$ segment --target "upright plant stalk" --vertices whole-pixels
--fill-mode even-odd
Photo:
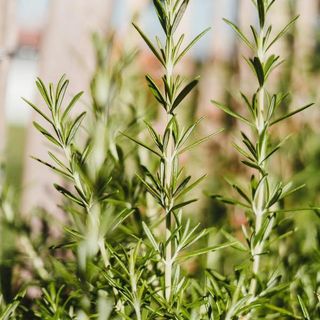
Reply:
[[[83,208],[86,224],[86,233],[84,236],[85,240],[79,248],[79,267],[83,272],[86,268],[86,262],[100,250],[105,258],[104,250],[101,250],[100,245],[103,240],[103,236],[101,230],[101,221],[97,199],[101,197],[100,193],[102,189],[97,191],[94,188],[95,180],[91,183],[83,170],[93,146],[89,144],[85,145],[82,151],[78,151],[75,141],[76,136],[87,113],[82,111],[74,120],[70,116],[70,112],[78,101],[82,95],[82,91],[76,94],[65,108],[63,106],[64,98],[66,94],[69,82],[64,76],[59,81],[56,87],[51,83],[47,88],[40,78],[36,83],[39,91],[47,105],[49,116],[32,103],[24,99],[49,125],[53,133],[36,122],[34,122],[35,128],[56,147],[57,147],[63,152],[65,160],[60,160],[58,155],[56,155],[52,152],[47,152],[54,163],[54,165],[48,163],[38,158],[34,159],[47,166],[70,181],[74,187],[74,193],[57,184],[54,185],[56,189],[75,204]],[[105,177],[106,184],[102,187],[106,188],[110,177]]]
[[[164,133],[160,135],[150,125],[146,124],[154,143],[158,150],[154,150],[143,143],[127,136],[132,140],[144,147],[159,158],[159,165],[157,174],[152,174],[148,169],[143,167],[145,178],[140,178],[149,192],[153,196],[163,209],[165,216],[164,222],[165,226],[165,243],[158,242],[147,224],[142,225],[154,248],[160,255],[164,266],[164,297],[168,303],[173,299],[173,291],[180,274],[180,268],[177,263],[179,252],[206,233],[202,231],[199,236],[195,234],[196,228],[189,230],[190,224],[182,226],[181,208],[196,200],[191,200],[183,202],[179,201],[183,196],[200,182],[203,177],[188,186],[191,177],[186,177],[181,182],[182,170],[179,166],[179,156],[186,151],[205,140],[205,138],[186,146],[185,145],[197,124],[193,124],[185,130],[180,130],[176,114],[176,109],[197,84],[199,79],[194,79],[181,89],[183,82],[180,76],[175,74],[175,67],[187,52],[209,29],[201,33],[183,49],[181,49],[185,35],[176,36],[176,31],[190,0],[154,0],[153,2],[161,25],[165,34],[165,44],[163,45],[157,36],[157,48],[152,43],[139,27],[135,27],[160,63],[164,69],[164,75],[162,76],[163,90],[159,88],[150,75],[146,76],[148,84],[154,96],[166,112],[166,121]],[[202,252],[206,253],[206,247]]]
[[[258,89],[249,99],[245,94],[241,95],[251,117],[244,116],[232,110],[219,102],[212,101],[223,111],[247,125],[251,130],[251,134],[248,138],[247,133],[241,132],[244,147],[235,144],[235,147],[244,158],[243,163],[248,167],[255,170],[256,174],[252,176],[249,191],[234,183],[233,187],[244,201],[229,199],[219,196],[219,200],[242,207],[249,215],[249,221],[252,221],[251,230],[243,226],[244,234],[248,244],[248,250],[252,259],[252,276],[248,290],[249,297],[249,303],[254,301],[259,294],[258,281],[261,272],[261,258],[265,251],[276,219],[276,213],[280,211],[278,202],[301,187],[293,188],[291,182],[285,184],[281,182],[275,183],[270,178],[269,165],[271,156],[278,151],[285,138],[277,145],[272,145],[270,128],[293,115],[306,109],[313,104],[309,104],[284,115],[276,116],[278,110],[285,101],[287,95],[282,93],[272,94],[267,90],[267,81],[272,71],[281,64],[280,57],[270,53],[270,49],[288,30],[297,18],[288,23],[277,35],[272,36],[272,25],[267,25],[267,18],[271,7],[275,4],[277,0],[256,0],[252,2],[256,7],[259,20],[258,31],[255,26],[251,26],[253,38],[252,42],[233,22],[223,19],[229,24],[239,37],[252,51],[253,57],[245,60],[253,71],[258,83]]]
[[[80,271],[79,288],[82,293],[81,301],[76,305],[80,308],[79,312],[88,314],[91,308],[86,302],[91,300],[92,291],[87,288],[93,278],[103,277],[105,282],[105,289],[99,289],[95,283],[90,288],[97,288],[99,294],[107,295],[109,303],[130,304],[132,307],[125,311],[131,314],[131,308],[136,309],[137,318],[141,319],[141,304],[143,300],[144,288],[136,288],[140,285],[144,263],[137,264],[137,259],[140,248],[138,244],[130,257],[129,270],[125,269],[125,273],[129,277],[119,277],[114,270],[119,270],[119,265],[126,267],[129,255],[123,254],[123,246],[119,244],[123,236],[122,232],[116,231],[119,226],[124,224],[127,219],[132,218],[142,186],[135,176],[133,180],[127,175],[125,159],[123,149],[118,143],[120,125],[127,128],[133,120],[131,113],[127,123],[123,121],[123,115],[121,111],[112,112],[108,109],[117,104],[115,100],[122,97],[122,83],[121,78],[124,71],[130,64],[135,55],[134,51],[117,58],[117,64],[113,65],[105,55],[104,44],[96,36],[98,60],[97,69],[91,84],[93,107],[88,117],[92,122],[92,128],[87,121],[85,126],[87,134],[81,133],[85,111],[73,117],[70,114],[83,93],[78,93],[65,105],[65,98],[69,81],[63,76],[56,86],[52,84],[46,86],[39,78],[36,83],[46,105],[46,109],[39,108],[31,102],[24,100],[48,123],[46,129],[35,121],[33,126],[56,148],[48,152],[52,163],[35,158],[38,161],[69,180],[68,189],[59,185],[55,185],[56,189],[65,196],[66,202],[65,210],[71,215],[72,226],[66,228],[66,235],[72,239],[74,252],[78,258],[74,264],[70,264],[72,275],[75,271]],[[106,274],[98,274],[89,267],[93,258],[104,270]],[[136,229],[132,226],[126,228],[125,234],[135,234]],[[132,296],[126,294],[131,285]],[[130,78],[126,73],[126,80]],[[107,317],[103,308],[104,317]],[[79,141],[80,136],[84,142]],[[104,298],[101,303],[105,304]],[[107,93],[103,91],[109,89]]]
[[[258,141],[261,141],[261,152],[258,161],[261,165],[261,171],[259,174],[261,183],[261,187],[257,189],[256,199],[257,198],[256,204],[253,208],[256,219],[255,226],[255,233],[259,234],[262,227],[264,212],[265,214],[265,196],[267,180],[263,180],[264,175],[268,175],[265,161],[264,160],[267,154],[268,129],[265,123],[265,97],[266,93],[265,88],[265,82],[261,82],[258,91],[258,116],[255,130],[258,134]],[[265,239],[263,239],[252,249],[253,267],[253,274],[254,276],[251,282],[249,292],[253,297],[256,293],[257,277],[259,273],[260,262],[260,258],[264,248],[264,243]],[[257,43],[257,47],[256,54],[262,66],[265,64],[265,57],[267,53],[263,40],[265,37],[265,26],[260,21],[260,28],[259,37]],[[269,230],[271,231],[273,222],[273,218]]]
[[[170,124],[174,114],[171,113],[172,103],[168,98],[169,96],[169,92],[165,92],[168,107],[166,111],[167,115],[167,121],[166,125],[169,129],[169,140],[164,149],[164,176],[165,188],[169,189],[172,184],[172,180],[174,167],[174,162],[178,162],[178,156],[174,152],[174,144],[172,130]],[[167,244],[165,256],[165,296],[168,301],[171,295],[172,265],[172,242],[170,241],[172,230],[172,218],[171,211],[173,206],[173,202],[171,196],[168,199],[165,210],[166,215],[165,224],[166,235],[165,240]],[[172,33],[171,28],[169,28],[166,34],[166,41],[165,48],[166,56],[165,67],[166,77],[169,89],[174,87],[177,84],[173,76],[174,70],[174,62],[172,57],[174,46],[173,34]],[[165,3],[165,9],[168,16],[169,24],[170,26],[172,23],[170,14],[173,10],[173,5],[171,0]]]

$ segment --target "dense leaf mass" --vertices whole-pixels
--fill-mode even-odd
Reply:
[[[209,192],[201,195],[226,210],[225,206],[234,208],[233,214],[243,214],[244,219],[238,232],[234,232],[227,219],[223,226],[202,222],[194,204],[198,199],[200,189],[208,175],[190,176],[188,158],[192,150],[222,131],[197,139],[196,134],[200,121],[186,123],[181,114],[200,81],[199,77],[188,79],[178,73],[178,63],[184,60],[189,51],[210,29],[205,30],[188,43],[178,29],[190,0],[153,0],[153,6],[165,36],[151,40],[137,24],[133,25],[161,68],[161,74],[146,75],[143,93],[132,70],[137,53],[123,51],[116,61],[113,57],[113,38],[104,39],[95,34],[93,40],[96,53],[96,67],[90,86],[91,102],[84,112],[81,106],[82,91],[70,98],[68,90],[69,81],[63,75],[56,85],[37,79],[36,85],[43,101],[38,105],[23,99],[40,117],[33,124],[48,145],[48,157],[43,159],[34,154],[34,159],[62,178],[53,185],[62,198],[57,209],[66,217],[57,239],[50,236],[50,227],[58,221],[55,213],[50,218],[46,213],[38,212],[43,234],[33,237],[30,224],[15,213],[9,188],[1,186],[0,200],[1,224],[15,236],[28,261],[19,261],[18,267],[30,271],[32,280],[24,284],[15,296],[3,285],[6,268],[10,264],[9,249],[2,254],[8,262],[1,266],[0,319],[70,319],[129,320],[174,319],[178,320],[289,319],[320,319],[319,278],[320,256],[319,241],[312,254],[299,261],[299,253],[290,240],[296,230],[293,221],[286,216],[288,212],[309,211],[318,219],[320,210],[317,206],[287,208],[287,198],[298,193],[305,185],[294,185],[291,180],[283,182],[274,171],[272,159],[277,156],[287,140],[278,129],[299,112],[308,111],[312,104],[288,110],[288,94],[271,91],[269,84],[272,73],[283,62],[273,51],[274,45],[293,25],[297,18],[288,23],[277,35],[272,32],[270,9],[279,2],[275,0],[252,0],[259,23],[251,27],[252,35],[247,35],[232,21],[224,19],[251,53],[245,60],[251,70],[255,86],[250,94],[241,93],[241,107],[237,110],[227,104],[212,100],[212,104],[239,124],[238,141],[233,143],[247,177],[239,182],[226,178],[231,189],[227,195]],[[149,98],[146,109],[157,104],[165,119],[162,131],[138,102],[139,94]],[[36,299],[29,291],[36,288]],[[128,103],[128,90],[132,99]]]

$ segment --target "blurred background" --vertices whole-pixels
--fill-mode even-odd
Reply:
[[[5,207],[8,187],[11,191],[9,214],[13,212],[10,223],[18,221],[17,232],[34,234],[30,221],[38,218],[36,207],[46,214],[45,231],[52,221],[47,216],[63,221],[58,209],[59,198],[52,185],[60,179],[47,168],[33,160],[31,156],[47,159],[48,145],[31,123],[39,118],[27,104],[22,101],[21,96],[42,107],[35,85],[36,76],[46,82],[56,83],[64,73],[70,81],[68,99],[83,89],[84,93],[77,108],[89,108],[112,87],[100,74],[122,63],[126,54],[137,50],[137,55],[123,73],[121,68],[117,71],[122,88],[119,106],[125,105],[127,114],[130,107],[140,121],[132,132],[144,140],[148,138],[142,119],[150,120],[161,130],[163,116],[149,93],[144,75],[150,73],[157,80],[163,71],[130,23],[134,20],[151,38],[162,33],[150,0],[0,0],[0,163],[5,166],[4,174],[0,178],[0,204]],[[181,160],[191,175],[197,179],[203,172],[208,174],[206,181],[199,187],[197,196],[200,200],[186,212],[207,227],[223,228],[241,238],[241,226],[245,220],[244,212],[236,208],[226,208],[207,195],[218,193],[227,195],[231,192],[225,178],[248,182],[251,173],[244,168],[232,142],[241,140],[239,131],[242,127],[213,106],[211,99],[221,102],[246,115],[240,92],[253,94],[257,88],[254,76],[242,57],[252,54],[238,40],[223,18],[233,21],[250,35],[250,24],[257,24],[257,19],[251,0],[192,0],[182,23],[181,31],[186,33],[186,43],[207,27],[211,27],[210,31],[194,48],[191,53],[177,68],[187,78],[200,75],[201,79],[197,90],[181,109],[181,115],[186,126],[204,116],[197,134],[203,136],[224,128],[224,132],[192,151]],[[277,156],[272,158],[271,166],[273,175],[287,181],[292,178],[297,185],[306,183],[306,187],[288,199],[286,205],[295,208],[319,205],[320,195],[320,115],[319,110],[320,58],[320,0],[278,0],[270,15],[274,35],[299,14],[297,22],[273,49],[285,61],[269,80],[270,92],[290,92],[289,97],[278,112],[284,113],[315,101],[315,106],[280,125],[273,133],[276,141],[291,135]],[[320,224],[315,212],[301,211],[283,215],[283,222],[276,231],[279,235],[296,233],[290,240],[284,239],[282,245],[275,252],[283,257],[287,273],[295,274],[303,260],[306,270],[315,260],[314,252],[320,242]],[[4,218],[0,216],[0,266],[3,270],[0,281],[9,287],[15,251],[28,251],[23,246],[18,250],[14,248],[13,226],[1,229]],[[225,264],[227,269],[239,258],[234,253],[221,256],[217,253],[209,256],[217,264]],[[34,246],[32,254],[52,245],[49,240],[40,238]],[[132,118],[117,121],[117,130],[122,129]],[[107,61],[98,60],[111,47],[113,52]],[[219,236],[208,241],[215,244],[223,240]],[[17,268],[18,279],[28,277]],[[16,255],[23,265],[24,255]],[[10,261],[2,264],[3,257]],[[112,107],[117,111],[117,101]],[[99,88],[94,87],[96,82],[100,84]],[[311,297],[314,289],[309,289]]]
[[[56,196],[51,185],[54,180],[48,170],[30,159],[30,155],[42,156],[46,151],[43,140],[31,126],[36,116],[20,97],[37,101],[34,79],[39,76],[46,82],[56,82],[62,74],[66,74],[71,84],[70,95],[84,89],[83,105],[90,104],[90,83],[96,68],[92,34],[96,33],[106,38],[111,34],[115,46],[127,50],[137,48],[139,52],[134,71],[140,91],[146,91],[144,73],[159,73],[159,66],[132,27],[131,22],[135,19],[151,37],[162,32],[152,9],[152,2],[147,0],[54,0],[0,0],[0,140],[1,154],[7,165],[7,179],[16,191],[15,205],[23,213],[27,213],[36,206],[50,211],[56,204]],[[206,144],[200,152],[193,153],[189,170],[197,172],[199,167],[209,174],[206,189],[212,192],[225,187],[223,178],[230,175],[245,176],[237,155],[232,146],[236,125],[212,106],[210,99],[221,101],[241,110],[239,90],[252,93],[256,86],[253,78],[242,57],[249,54],[222,19],[227,18],[237,23],[249,32],[249,20],[253,25],[256,21],[251,1],[245,0],[193,0],[181,27],[189,40],[208,26],[213,28],[199,43],[181,68],[185,75],[201,75],[200,85],[189,106],[184,109],[186,121],[204,116],[201,132],[209,133],[222,127],[226,128],[225,132],[217,139]],[[274,28],[279,30],[299,13],[300,17],[296,25],[274,50],[286,60],[272,81],[272,89],[292,92],[288,105],[283,108],[297,107],[311,101],[316,101],[316,107],[288,122],[279,135],[284,136],[290,132],[294,132],[295,138],[283,148],[283,163],[277,158],[274,173],[287,177],[293,176],[297,182],[308,180],[308,188],[293,200],[297,204],[315,203],[319,197],[319,169],[320,165],[319,116],[317,108],[320,67],[320,0],[280,0],[271,15]],[[205,200],[200,204],[202,213],[211,217],[216,224],[223,215],[223,210],[211,211],[217,204]],[[141,111],[156,107],[146,98],[141,106]],[[159,117],[154,109],[152,116],[155,121]]]

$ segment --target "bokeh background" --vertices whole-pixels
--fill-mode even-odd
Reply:
[[[138,21],[151,37],[161,31],[153,12],[151,0],[54,0],[0,0],[0,138],[1,156],[6,164],[7,180],[15,191],[15,207],[27,215],[37,206],[49,211],[56,207],[56,195],[51,183],[57,178],[31,159],[30,155],[43,156],[47,150],[43,140],[31,125],[37,115],[21,100],[21,96],[37,102],[34,80],[38,75],[45,81],[56,82],[62,74],[66,74],[71,84],[70,95],[84,89],[83,105],[90,103],[89,85],[95,71],[95,55],[92,34],[97,33],[109,40],[111,33],[115,47],[130,50],[137,48],[139,52],[133,71],[137,80],[132,86],[133,90],[147,92],[143,74],[159,72],[159,66],[132,27],[131,22]],[[210,98],[224,102],[239,110],[244,107],[240,104],[239,91],[251,92],[255,89],[254,79],[241,56],[249,54],[222,19],[224,17],[236,22],[249,33],[249,23],[257,23],[250,0],[193,0],[182,25],[188,40],[208,26],[213,28],[193,50],[186,62],[180,66],[184,75],[201,75],[201,81],[196,93],[184,109],[186,121],[205,116],[200,130],[206,134],[223,127],[227,130],[216,139],[211,140],[191,155],[188,164],[190,173],[209,172],[205,188],[206,193],[222,191],[226,186],[223,178],[231,176],[243,177],[247,176],[232,146],[232,141],[236,139],[237,125],[211,105]],[[318,109],[320,74],[320,0],[280,0],[271,15],[274,28],[279,30],[299,13],[300,17],[296,24],[274,50],[286,60],[271,81],[273,89],[292,93],[286,108],[297,107],[311,101],[316,103],[315,107],[289,121],[277,134],[283,137],[292,132],[294,138],[284,146],[282,153],[274,162],[274,174],[288,178],[292,176],[296,183],[307,182],[308,186],[292,199],[293,205],[300,206],[318,203],[319,197],[319,170],[320,166],[319,119]],[[195,208],[208,224],[221,225],[227,220],[236,227],[241,225],[242,213],[226,215],[226,210],[204,196]],[[141,114],[161,123],[161,116],[157,114],[157,109],[146,94],[144,100],[137,96],[136,105]],[[304,213],[295,218],[304,222],[301,227],[309,231],[303,241],[312,245],[315,232],[312,214]]]
[[[125,54],[137,50],[137,54],[130,65],[117,80],[123,85],[119,105],[115,104],[112,111],[129,106],[139,121],[131,132],[144,140],[148,138],[142,119],[148,119],[159,131],[163,126],[163,115],[151,96],[145,81],[145,74],[150,73],[156,80],[161,74],[161,68],[131,24],[134,20],[152,38],[162,32],[150,0],[0,0],[0,162],[2,167],[0,179],[0,205],[7,205],[4,195],[9,197],[7,212],[12,213],[10,224],[4,222],[6,217],[0,216],[0,288],[7,300],[11,300],[21,283],[33,278],[27,263],[42,256],[42,261],[47,261],[52,242],[50,237],[60,236],[67,216],[57,207],[61,200],[53,186],[54,181],[62,184],[59,177],[30,157],[35,156],[42,159],[47,159],[48,145],[31,124],[38,117],[20,97],[26,98],[42,106],[35,84],[36,76],[46,82],[56,83],[64,73],[70,81],[69,98],[83,89],[84,94],[76,108],[91,108],[94,98],[104,97],[112,85],[100,77],[100,72],[121,62]],[[180,27],[186,34],[186,42],[208,27],[212,28],[177,68],[186,78],[201,75],[199,86],[181,109],[181,116],[186,126],[203,116],[197,134],[201,137],[223,128],[223,132],[189,153],[181,161],[189,174],[196,178],[207,172],[206,181],[196,191],[199,200],[185,212],[206,227],[223,228],[237,237],[242,238],[241,225],[246,222],[244,213],[236,208],[227,208],[209,196],[217,193],[229,195],[231,191],[225,179],[235,179],[241,184],[247,184],[251,174],[243,165],[232,143],[240,140],[240,125],[220,111],[211,103],[211,99],[223,102],[240,113],[245,113],[245,107],[241,101],[240,91],[253,94],[257,87],[254,76],[242,57],[251,55],[222,19],[227,18],[238,24],[246,33],[250,34],[250,25],[258,22],[251,0],[192,0]],[[272,175],[285,181],[291,180],[298,185],[306,183],[306,187],[287,200],[286,207],[294,208],[319,206],[320,194],[320,115],[319,111],[320,83],[320,0],[278,0],[270,15],[274,34],[299,14],[297,22],[273,49],[284,61],[269,80],[270,92],[289,92],[290,96],[281,107],[280,114],[313,102],[315,106],[289,120],[272,132],[275,139],[281,140],[290,135],[278,154],[270,160]],[[280,255],[289,279],[301,272],[302,286],[306,288],[311,302],[314,298],[315,286],[310,279],[316,279],[319,287],[319,257],[320,229],[319,212],[299,211],[281,215],[282,222],[274,232],[278,235],[294,235],[283,240],[275,252]],[[232,271],[232,266],[241,261],[241,255],[233,252],[228,255],[224,252],[209,254],[210,263],[223,272]],[[106,48],[112,48],[110,60],[97,62],[97,56]],[[16,245],[18,237],[26,240],[25,234],[37,240],[26,246]],[[213,245],[225,241],[218,231],[207,241]],[[37,224],[42,218],[44,233],[39,236]],[[123,129],[127,122],[117,119],[119,128]],[[94,82],[98,77],[100,86],[94,88]],[[40,295],[37,287],[31,296]],[[195,273],[198,266],[189,265]],[[60,231],[50,230],[57,225]]]

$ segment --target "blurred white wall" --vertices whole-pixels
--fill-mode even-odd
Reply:
[[[14,49],[16,41],[16,25],[15,21],[16,11],[16,2],[13,0],[0,0],[0,157],[2,157],[3,153],[6,143],[6,123],[5,119],[6,109],[6,103],[5,99],[6,91],[8,87],[8,74],[10,66],[12,52]]]
[[[192,54],[198,59],[205,59],[213,55],[229,52],[232,45],[233,37],[232,33],[222,20],[222,16],[231,19],[235,16],[234,8],[237,0],[201,0],[201,6],[198,1],[191,1],[187,18],[190,25],[186,39],[189,40],[207,27],[213,27],[206,39],[200,42],[195,49],[192,50]],[[38,74],[38,61],[37,48],[27,47],[22,47],[26,44],[21,44],[20,50],[13,60],[12,66],[9,71],[9,80],[7,84],[6,102],[7,118],[7,122],[23,125],[27,125],[30,115],[30,109],[23,104],[20,97],[32,98],[35,94],[34,87],[34,82],[35,78]],[[17,23],[21,41],[26,41],[25,37],[36,37],[41,35],[48,20],[48,10],[49,6],[52,1],[46,0],[17,0]],[[134,0],[116,0],[111,22],[113,27],[120,29],[120,34],[124,35],[132,28],[131,23],[132,8],[143,7],[148,0],[139,0],[139,4]],[[142,26],[148,30],[148,34],[152,37],[156,34],[161,33],[161,27],[156,22],[156,17],[150,1],[148,10],[144,12],[140,18]],[[138,9],[138,14],[141,13]]]
[[[48,0],[16,0],[16,23],[18,31],[17,33],[18,39],[16,46],[16,51],[11,62],[7,81],[6,100],[6,123],[26,126],[31,114],[31,110],[22,102],[21,97],[30,98],[34,96],[34,82],[38,72],[38,55],[36,46],[47,19]]]

